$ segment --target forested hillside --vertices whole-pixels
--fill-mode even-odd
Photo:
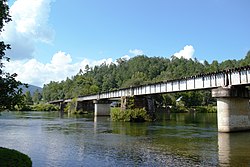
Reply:
[[[128,60],[120,58],[115,62],[117,63],[107,64],[103,63],[102,65],[96,66],[92,68],[87,65],[84,69],[80,70],[78,74],[61,82],[55,82],[51,81],[48,85],[44,85],[43,92],[43,97],[44,101],[51,101],[51,100],[72,98],[77,96],[91,94],[111,90],[132,86],[174,79],[196,75],[202,73],[206,73],[213,72],[230,68],[233,68],[250,65],[250,50],[243,60],[227,60],[220,63],[216,60],[209,64],[206,60],[202,63],[197,60],[172,57],[170,59],[161,57],[148,57],[144,55],[137,56]],[[190,98],[196,93],[190,93],[185,95]],[[200,94],[209,94],[204,91]],[[184,95],[181,96],[185,97]]]

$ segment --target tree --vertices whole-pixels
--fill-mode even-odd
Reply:
[[[171,106],[175,105],[176,101],[175,97],[171,94],[163,94],[161,95],[162,99],[161,102],[162,100],[163,105],[167,107],[167,106]]]
[[[7,74],[3,74],[5,75],[0,75],[0,111],[8,109],[11,110],[17,105],[22,104],[24,97],[22,94],[22,89],[17,87],[22,84],[21,83],[16,81],[15,78],[16,75],[14,73],[13,75]]]
[[[44,84],[43,91],[43,98],[47,103],[47,101],[56,100],[63,99],[64,97],[65,96],[63,90],[64,92],[62,85],[62,83],[51,81],[49,84],[45,85]]]
[[[178,93],[176,94],[180,97],[182,97],[181,100],[182,101],[183,101],[185,106],[188,107],[197,106],[201,106],[203,101],[203,97],[200,91],[191,91],[189,92]]]
[[[219,70],[219,64],[217,60],[214,60],[211,65],[210,68],[210,72],[215,72]]]
[[[27,91],[25,94],[25,104],[28,105],[32,105],[33,103],[32,97],[31,96],[30,91]]]
[[[0,5],[0,33],[2,33],[4,25],[4,24],[9,22],[10,20],[11,22],[11,18],[9,14],[9,8],[7,2],[7,0],[1,0]],[[3,73],[2,68],[4,67],[3,64],[2,59],[7,59],[5,60],[9,61],[9,58],[5,56],[5,51],[8,49],[10,49],[10,45],[9,44],[5,44],[4,41],[1,41],[0,44],[0,74],[2,74]]]
[[[5,44],[4,41],[0,41],[0,111],[8,109],[11,110],[17,105],[22,103],[23,97],[22,92],[22,88],[18,87],[23,84],[22,83],[18,81],[14,80],[17,75],[18,74],[10,74],[3,71],[4,65],[3,60],[9,61],[10,59],[5,54],[6,49],[10,49],[10,45],[9,44]],[[0,32],[1,34],[4,30],[3,29],[4,25],[10,21],[11,21],[11,17],[9,14],[9,8],[7,2],[7,0],[1,0],[0,3]]]
[[[240,61],[240,64],[239,62],[240,66],[248,66],[250,63],[250,50],[249,50],[246,55],[244,59]]]
[[[37,104],[41,101],[42,97],[41,93],[38,91],[38,90],[37,88],[33,95],[32,99],[35,104]]]

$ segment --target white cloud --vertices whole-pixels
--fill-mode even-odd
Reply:
[[[61,66],[66,65],[72,62],[71,56],[70,55],[65,53],[65,52],[60,51],[58,52],[52,57],[51,64],[58,66],[63,65]]]
[[[60,81],[64,80],[69,77],[76,75],[79,71],[81,69],[84,71],[86,65],[89,65],[91,67],[104,63],[108,64],[115,63],[112,58],[97,60],[83,59],[77,62],[78,63],[73,63],[71,55],[66,53],[62,51],[59,51],[53,55],[51,59],[50,63],[45,63],[47,64],[42,63],[35,59],[23,60],[15,60],[11,59],[11,62],[5,62],[5,71],[11,73],[17,73],[18,75],[16,79],[22,82],[38,86],[43,87],[44,84],[48,84],[51,81]],[[184,49],[174,55],[178,57],[182,56],[185,58],[192,58],[194,52],[194,48],[188,44]],[[128,55],[125,55],[122,57],[128,60],[132,57]]]
[[[131,58],[129,55],[125,55],[120,58],[128,60]]]
[[[174,54],[175,57],[180,58],[182,57],[186,59],[192,59],[194,54],[195,50],[192,45],[186,45],[183,49],[178,52]]]
[[[144,53],[142,50],[138,49],[130,49],[129,52],[130,53],[134,55],[135,56],[139,55],[143,55]]]
[[[144,55],[144,52],[142,50],[138,49],[130,49],[128,52],[133,55],[129,55],[127,54],[121,57],[123,59],[129,60],[131,58],[135,56],[142,55]]]
[[[12,17],[12,21],[10,22],[4,27],[5,31],[1,34],[1,38],[7,43],[10,43],[12,49],[5,53],[12,59],[19,60],[27,58],[32,58],[35,50],[35,43],[37,42],[50,43],[54,37],[54,33],[52,29],[48,24],[48,20],[50,11],[50,5],[53,0],[16,0],[10,8],[10,14]]]
[[[51,81],[61,81],[78,73],[80,69],[84,70],[87,63],[90,67],[94,67],[96,65],[100,65],[105,62],[109,64],[113,62],[112,58],[104,59],[96,61],[97,60],[92,60],[84,59],[78,63],[72,63],[72,59],[70,54],[66,54],[65,52],[60,51],[56,53],[55,53],[52,58],[50,63],[44,64],[40,62],[35,59],[25,60],[16,60],[9,62],[5,62],[5,66],[6,66],[5,70],[10,73],[17,73],[18,75],[16,79],[24,83],[27,83],[38,86],[43,87],[43,85],[48,83]]]
[[[103,63],[109,64],[113,63],[113,62],[112,58],[107,58],[109,59],[94,60],[90,61],[89,64],[91,66],[101,65]]]

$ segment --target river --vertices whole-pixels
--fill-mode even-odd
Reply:
[[[52,167],[111,166],[250,166],[250,132],[230,133],[218,133],[217,129],[216,114],[171,114],[170,117],[164,114],[160,114],[157,122],[143,123],[112,122],[109,117],[101,117],[95,118],[91,115],[61,115],[57,112],[2,112],[0,116],[1,139],[0,146],[18,150],[30,156],[34,167]]]

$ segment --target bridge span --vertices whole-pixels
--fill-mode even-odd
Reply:
[[[109,115],[110,111],[110,105],[109,100],[116,98],[121,98],[124,103],[124,97],[145,97],[138,100],[144,102],[140,104],[150,110],[149,103],[144,101],[149,101],[150,95],[157,94],[161,94],[177,92],[209,89],[212,90],[212,96],[217,98],[217,107],[218,127],[218,131],[222,132],[226,132],[246,130],[250,130],[250,126],[249,91],[246,87],[250,85],[250,66],[243,67],[231,69],[204,74],[197,75],[173,80],[169,80],[161,82],[133,87],[125,88],[111,91],[103,92],[97,94],[82,96],[77,97],[77,102],[88,103],[94,103],[95,115]],[[73,99],[66,99],[64,100],[58,100],[49,102],[52,104],[57,104],[68,103]]]

